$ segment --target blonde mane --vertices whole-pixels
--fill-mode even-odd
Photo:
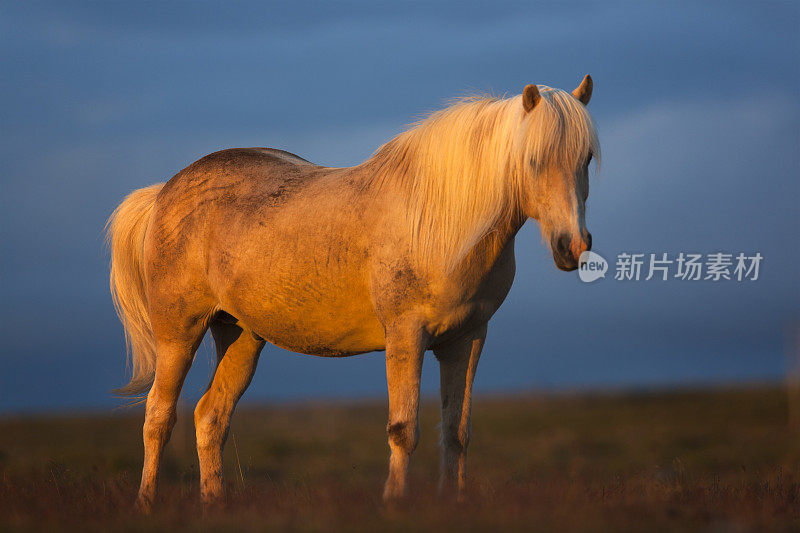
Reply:
[[[448,270],[458,264],[480,240],[519,213],[526,180],[534,180],[543,169],[559,168],[572,173],[592,154],[599,159],[599,144],[592,120],[584,106],[566,91],[538,85],[542,99],[530,113],[524,112],[520,95],[506,99],[490,97],[471,97],[458,100],[451,106],[432,114],[382,146],[362,166],[369,167],[370,186],[380,187],[397,186],[405,200],[412,243],[412,253],[421,264],[429,263],[435,258],[441,260]]]

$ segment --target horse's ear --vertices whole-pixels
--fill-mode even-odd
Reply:
[[[523,91],[522,97],[523,107],[526,112],[530,112],[540,100],[541,96],[536,85],[530,84],[525,87]]]
[[[573,96],[585,105],[588,105],[592,95],[593,89],[593,81],[590,75],[587,74],[584,78],[581,83],[572,93]]]

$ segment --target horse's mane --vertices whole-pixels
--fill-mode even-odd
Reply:
[[[491,97],[470,97],[456,100],[453,105],[430,115],[379,148],[361,167],[369,167],[369,186],[380,187],[394,185],[405,199],[412,240],[412,253],[424,264],[437,257],[448,270],[463,259],[476,244],[501,223],[519,214],[523,184],[546,169],[559,168],[572,173],[585,162],[590,153],[599,159],[599,144],[592,120],[584,106],[566,91],[538,85],[542,99],[530,113],[524,112],[520,95],[506,99]]]

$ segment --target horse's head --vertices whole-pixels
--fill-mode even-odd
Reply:
[[[585,108],[591,98],[593,86],[591,77],[587,75],[579,86],[571,93],[543,86],[529,85],[523,90],[522,103],[524,141],[523,174],[522,197],[522,208],[525,215],[538,221],[544,238],[549,243],[557,268],[567,271],[576,270],[581,252],[592,249],[592,237],[586,227],[585,212],[589,189],[588,167],[593,157],[599,158],[599,145],[592,120]]]

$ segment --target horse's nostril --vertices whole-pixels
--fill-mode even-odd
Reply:
[[[592,246],[592,237],[591,233],[587,231],[586,238],[586,251],[591,250]]]
[[[557,245],[558,251],[563,254],[566,254],[569,250],[570,246],[570,240],[568,236],[563,235],[558,238]]]

